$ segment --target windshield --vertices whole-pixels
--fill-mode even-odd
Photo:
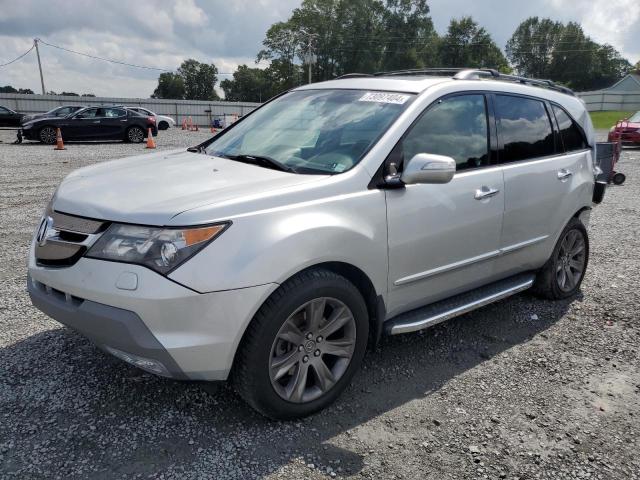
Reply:
[[[358,162],[413,99],[414,95],[402,93],[373,92],[358,90],[307,90],[291,92],[264,106],[210,144],[206,149],[206,154],[235,159],[246,157],[261,157],[297,173],[314,173],[331,174],[340,173],[350,169]]]
[[[632,122],[640,122],[640,111],[637,112],[629,118],[629,121]]]

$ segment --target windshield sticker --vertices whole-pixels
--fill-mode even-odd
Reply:
[[[334,163],[332,166],[332,170],[339,173],[344,171],[346,167],[344,164]]]
[[[377,92],[368,92],[361,97],[358,101],[365,102],[371,102],[393,104],[404,104],[410,97],[410,95],[400,94],[395,93]]]

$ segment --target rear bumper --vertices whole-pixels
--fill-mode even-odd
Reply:
[[[141,368],[160,375],[181,379],[204,380],[224,380],[228,377],[238,345],[248,324],[264,301],[278,287],[275,283],[240,289],[206,293],[198,293],[142,266],[82,258],[74,266],[59,268],[38,266],[35,262],[32,245],[29,257],[28,290],[34,305],[50,317],[84,335],[102,349]],[[122,283],[123,276],[135,282]]]

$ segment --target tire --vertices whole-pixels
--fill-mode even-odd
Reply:
[[[612,182],[616,185],[621,185],[625,182],[626,178],[626,176],[622,173],[618,172],[613,175]]]
[[[587,268],[589,256],[589,242],[587,230],[579,219],[573,217],[562,232],[550,258],[537,274],[533,289],[534,294],[540,297],[552,300],[559,300],[573,296],[579,289]]]
[[[161,121],[158,125],[158,129],[161,130],[167,130],[169,127],[169,123],[165,121]]]
[[[127,129],[125,138],[125,142],[136,143],[142,143],[146,135],[144,131],[141,127],[137,126],[132,126]]]
[[[314,269],[300,273],[281,285],[260,308],[246,331],[235,359],[231,380],[237,392],[255,410],[272,419],[286,420],[304,417],[323,409],[335,401],[348,385],[361,363],[365,353],[368,338],[369,326],[367,307],[358,289],[344,277],[324,269]],[[309,324],[308,318],[318,318],[317,328]],[[320,336],[324,331],[326,338]]]
[[[57,136],[57,132],[55,127],[49,126],[44,126],[39,130],[38,134],[38,138],[42,143],[50,145],[56,144]]]

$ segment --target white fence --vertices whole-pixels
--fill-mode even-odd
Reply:
[[[603,90],[605,91],[579,92],[576,94],[585,101],[588,111],[605,111],[609,110],[624,111],[636,111],[640,110],[640,93],[630,92],[614,92]]]
[[[182,100],[170,100],[146,98],[125,98],[91,97],[68,96],[0,93],[0,104],[16,111],[29,114],[45,112],[62,105],[84,105],[89,106],[106,104],[113,105],[140,106],[148,109],[160,115],[165,115],[173,117],[179,125],[186,118],[191,117],[194,123],[203,126],[209,126],[212,118],[234,115],[242,116],[256,108],[260,103],[240,102]]]

